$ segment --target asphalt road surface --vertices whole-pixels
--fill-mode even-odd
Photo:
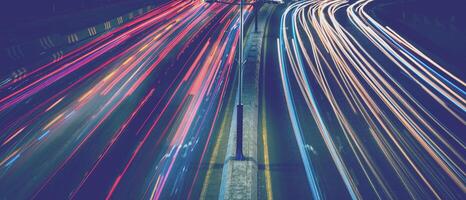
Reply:
[[[114,198],[129,199],[152,198],[159,199],[174,198],[183,199],[199,196],[205,169],[201,164],[206,160],[205,154],[211,138],[235,68],[234,57],[238,39],[238,13],[236,7],[220,4],[209,4],[198,1],[172,1],[123,26],[103,35],[57,60],[27,73],[17,80],[4,79],[0,85],[0,132],[0,198],[13,199],[33,198],[48,199],[103,199]]]
[[[228,137],[228,129],[234,119],[233,108],[237,91],[235,79],[239,21],[237,6],[177,0],[162,5],[126,24],[102,35],[52,62],[16,77],[0,79],[0,199],[180,199],[217,198]],[[435,53],[426,51],[397,32],[397,28],[385,25],[368,11],[373,0],[348,1],[344,0],[311,1],[288,2],[276,7],[268,20],[262,52],[259,97],[258,170],[258,199],[461,199],[465,192],[464,132],[466,123],[465,76],[435,57]],[[250,17],[252,7],[247,6],[245,16]]]
[[[365,11],[366,7],[373,1],[365,0],[351,2],[335,0],[336,1],[305,1],[293,3],[284,12],[280,23],[277,49],[281,87],[285,97],[285,112],[275,113],[267,116],[289,116],[289,123],[296,138],[300,154],[305,167],[307,185],[314,199],[366,198],[371,199],[461,199],[465,190],[464,138],[462,134],[465,126],[465,91],[464,74],[455,75],[450,72],[452,69],[442,65],[439,61],[435,61],[397,33],[394,28],[383,25]],[[265,100],[273,103],[277,98]],[[280,143],[273,148],[281,147]]]

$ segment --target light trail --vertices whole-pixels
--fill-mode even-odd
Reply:
[[[236,7],[219,4],[210,5],[199,1],[173,1],[163,5],[125,25],[99,37],[66,55],[62,59],[38,68],[24,75],[22,82],[8,82],[0,87],[0,129],[3,133],[0,137],[0,198],[48,198],[52,193],[55,197],[72,198],[139,198],[150,199],[183,198],[199,195],[197,183],[208,145],[234,71],[234,59],[239,35],[238,30],[239,16]],[[246,11],[248,16],[252,8],[247,6]]]
[[[373,0],[361,0],[351,3],[346,0],[314,0],[292,3],[282,15],[278,45],[278,51],[281,77],[289,114],[314,198],[321,198],[327,192],[320,187],[323,182],[319,176],[320,169],[312,166],[317,162],[304,147],[313,140],[322,140],[342,180],[352,200],[371,196],[381,199],[393,199],[403,197],[422,199],[434,197],[438,199],[460,199],[466,191],[466,182],[463,133],[465,128],[466,100],[464,77],[459,77],[421,51],[391,28],[383,25],[367,13],[365,9]],[[310,115],[320,132],[321,138],[309,138],[310,133],[302,125],[308,123],[302,115]],[[297,104],[304,104],[308,112],[298,109]],[[343,137],[345,142],[338,142]]]

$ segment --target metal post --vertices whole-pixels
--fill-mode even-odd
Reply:
[[[235,159],[238,160],[244,160],[244,157],[242,149],[243,145],[243,105],[238,104],[237,107],[237,129],[236,148],[236,154]]]
[[[237,116],[237,128],[236,149],[236,153],[235,160],[245,160],[243,153],[243,106],[242,102],[243,84],[243,58],[244,42],[243,38],[244,34],[243,12],[244,0],[240,0],[240,27],[239,48],[238,77],[238,93]],[[264,1],[258,0],[260,3],[254,2],[254,9],[256,13],[255,20],[255,31],[258,32],[258,5],[262,5],[262,3],[272,3],[269,1]],[[209,3],[214,3],[214,2],[233,5],[237,5],[236,3],[232,3],[219,1],[215,0],[203,0]],[[248,5],[252,5],[252,3],[245,3]]]
[[[254,5],[254,10],[255,14],[254,18],[255,16],[255,31],[257,34],[258,30],[258,19],[259,15],[258,17],[258,12],[260,4],[260,2],[258,3],[257,1]]]
[[[240,3],[240,31],[239,54],[238,84],[238,88],[239,92],[237,110],[237,129],[236,150],[236,160],[244,160],[243,149],[243,112],[242,95],[243,85],[242,81],[243,77],[243,44],[243,9],[243,1],[245,0],[241,0]]]

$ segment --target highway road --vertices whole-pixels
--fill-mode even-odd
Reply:
[[[52,62],[26,72],[15,78],[0,78],[0,199],[218,199],[230,128],[235,119],[234,108],[238,93],[236,81],[239,18],[238,7],[218,3],[208,4],[201,1],[174,0],[164,4],[124,25],[101,35]],[[464,74],[455,74],[460,66],[450,66],[436,59],[435,52],[426,51],[396,31],[396,27],[386,26],[368,11],[375,2],[371,0],[308,0],[290,2],[273,8],[266,27],[260,65],[258,155],[258,199],[462,199],[466,190],[465,136],[466,108]],[[246,17],[250,16],[252,7],[246,6]]]
[[[171,1],[138,18],[95,39],[55,61],[31,71],[14,80],[4,79],[0,83],[0,199],[38,198],[43,199],[138,199],[195,198],[199,196],[206,169],[202,164],[209,159],[205,156],[229,88],[235,67],[235,54],[238,38],[238,10],[233,6],[204,3],[200,1]]]
[[[387,27],[365,11],[372,0],[347,1],[343,0],[317,1],[312,0],[296,2],[288,6],[282,15],[280,25],[275,29],[280,32],[275,43],[271,42],[278,56],[279,80],[273,72],[265,73],[281,85],[268,84],[268,90],[275,91],[279,89],[284,101],[273,95],[265,100],[266,104],[274,104],[278,113],[271,113],[266,116],[282,120],[270,120],[270,126],[278,126],[286,117],[292,133],[281,131],[273,148],[279,148],[293,134],[304,166],[306,184],[314,199],[362,199],[461,199],[466,191],[465,182],[464,138],[466,95],[465,91],[464,74],[451,74],[452,66],[443,66],[440,61],[436,61],[396,32],[396,28]],[[269,53],[271,59],[276,59]]]

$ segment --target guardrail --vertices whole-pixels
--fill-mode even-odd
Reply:
[[[105,33],[113,29],[121,26],[137,17],[138,17],[148,12],[153,9],[156,5],[149,5],[114,18],[110,20],[71,32],[60,34],[62,33],[55,33],[38,37],[5,47],[0,50],[2,53],[0,55],[1,66],[0,77],[9,76],[13,79],[19,68],[23,72],[34,68],[52,61],[60,60],[66,53],[78,47],[83,44],[83,41],[87,41]]]

